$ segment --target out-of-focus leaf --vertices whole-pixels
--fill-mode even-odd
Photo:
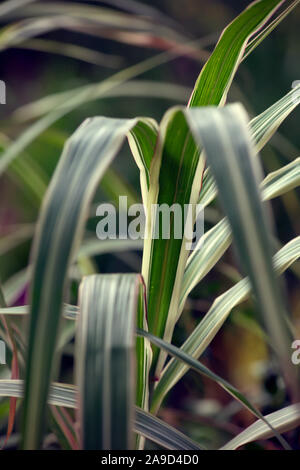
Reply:
[[[0,17],[9,13],[13,11],[18,8],[20,8],[30,3],[32,3],[37,0],[9,0],[4,2],[3,2],[0,8]]]
[[[82,437],[82,445],[84,449],[97,450],[123,450],[132,448],[133,407],[135,398],[134,357],[135,344],[134,335],[138,305],[140,280],[140,274],[113,274],[111,275],[95,275],[85,277],[80,287],[78,336],[76,354],[77,381],[79,390],[79,404],[80,426]]]
[[[271,438],[274,435],[268,426],[263,421],[259,419],[222,447],[221,450],[234,450],[241,446],[254,441]],[[265,416],[266,420],[279,432],[282,433],[298,427],[300,422],[300,404],[298,403],[289,406]]]
[[[38,446],[42,437],[46,402],[51,373],[52,359],[55,348],[64,292],[67,280],[68,267],[79,244],[91,200],[99,180],[118,151],[126,136],[138,123],[138,119],[126,120],[95,118],[85,122],[68,141],[47,193],[41,212],[38,231],[35,237],[33,252],[34,266],[31,293],[31,311],[26,380],[23,421],[23,448],[34,448]]]
[[[246,48],[243,56],[243,60],[269,35],[287,15],[299,4],[299,0],[295,0],[290,4],[285,7],[283,11],[280,12],[275,18],[259,31],[259,33],[255,35],[255,37],[249,41]]]
[[[160,233],[160,238],[151,240],[151,231],[157,231],[158,224],[151,219],[150,209],[155,203],[160,207],[166,203],[170,209],[175,202],[183,209],[185,204],[196,204],[201,187],[204,164],[204,159],[195,145],[190,130],[182,113],[179,109],[168,110],[162,121],[153,166],[151,170],[149,199],[147,213],[146,239],[144,251],[142,273],[146,283],[147,290],[149,331],[158,336],[170,341],[178,315],[178,308],[180,287],[188,253],[185,246],[186,242],[184,238],[180,240],[175,238],[175,215],[170,221],[170,238],[166,241]],[[264,0],[253,3],[236,18],[224,31],[215,49],[210,58],[202,69],[189,102],[189,107],[198,107],[208,105],[222,105],[226,100],[227,93],[244,52],[248,40],[269,18],[282,2],[278,0]],[[158,352],[155,347],[153,359],[155,369],[155,373],[158,377],[165,360],[164,352],[158,358]]]
[[[225,252],[231,242],[231,232],[230,227],[226,218],[224,218],[204,235],[199,241],[195,249],[189,257],[183,278],[182,289],[179,311],[182,311],[186,298],[192,290],[217,262]],[[261,196],[263,201],[271,199],[283,194],[300,185],[300,163],[299,158],[278,170],[270,174],[262,181],[261,186],[262,192]]]
[[[185,112],[194,135],[200,145],[204,146],[208,162],[215,177],[222,206],[229,219],[235,244],[244,269],[249,276],[261,313],[270,336],[271,343],[278,356],[286,380],[296,394],[297,386],[297,379],[290,360],[289,349],[292,339],[287,324],[285,305],[272,265],[271,232],[270,222],[260,202],[259,189],[261,170],[258,159],[256,158],[247,125],[247,116],[241,105],[236,104],[221,108],[192,109]]]
[[[204,317],[182,346],[181,349],[195,358],[198,358],[208,346],[222,326],[232,310],[235,306],[247,299],[251,291],[251,286],[247,278],[240,281],[222,295],[216,298],[213,304]],[[187,371],[188,367],[177,360],[172,359],[166,366],[156,387],[153,395],[152,404],[152,410],[156,411],[159,407],[164,396],[180,379]],[[293,263],[300,257],[300,237],[297,237],[284,246],[274,257],[274,267],[279,274],[285,271]]]
[[[191,368],[214,381],[243,405],[249,411],[264,422],[275,435],[284,448],[290,448],[286,442],[266,420],[257,408],[255,408],[247,398],[233,386],[228,382],[213,372],[197,360],[180,349],[169,343],[149,333],[138,328],[136,333],[146,338],[157,346],[163,349],[169,354],[175,358],[183,362]]]

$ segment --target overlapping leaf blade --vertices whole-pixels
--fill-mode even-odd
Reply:
[[[181,361],[197,372],[209,378],[215,382],[225,390],[243,405],[247,409],[253,414],[261,419],[277,438],[286,450],[290,448],[287,443],[267,421],[256,407],[249,401],[245,395],[244,395],[227,381],[212,371],[181,349],[155,336],[148,332],[137,329],[137,334],[149,339],[153,343],[164,350],[173,357]]]
[[[55,100],[54,104],[50,106],[50,111],[40,119],[36,121],[24,131],[2,155],[0,159],[0,175],[4,172],[15,158],[30,145],[33,141],[58,120],[69,113],[88,102],[98,99],[107,93],[128,81],[156,67],[169,61],[172,57],[176,57],[182,55],[182,51],[171,50],[161,53],[118,72],[101,82],[90,85],[85,85],[70,91],[65,92],[60,95],[60,101]],[[205,46],[211,44],[213,40],[211,36],[196,42],[200,46]]]
[[[269,174],[264,180],[262,185],[263,189],[263,195],[265,200],[282,195],[289,190],[291,190],[300,186],[300,156],[290,163],[275,171]]]
[[[201,357],[200,356],[218,332],[228,317],[234,307],[248,298],[251,292],[251,287],[248,279],[243,279],[236,284],[222,295],[216,298],[213,304],[199,324],[181,347],[182,350],[195,358]],[[154,392],[152,403],[152,410],[157,411],[165,395],[180,379],[187,371],[188,367],[176,359],[172,359],[166,366],[162,373],[161,377]],[[300,237],[297,237],[284,246],[274,257],[274,267],[279,274],[283,272],[300,257]]]
[[[147,212],[147,228],[144,249],[142,273],[146,282],[148,305],[148,321],[150,331],[161,337],[165,336],[170,339],[174,325],[174,314],[177,310],[178,294],[188,253],[185,247],[185,240],[181,238],[175,238],[175,222],[170,215],[170,231],[169,238],[163,238],[161,228],[158,233],[159,237],[155,237],[158,231],[159,219],[154,219],[152,209],[155,204],[171,208],[175,202],[183,210],[184,205],[195,202],[199,191],[199,181],[203,172],[204,162],[196,146],[182,115],[171,110],[162,121],[156,151],[150,173],[150,190],[148,195]]]
[[[204,450],[202,446],[193,441],[176,429],[154,416],[142,410],[137,409],[136,418],[135,430],[146,438],[169,450]]]
[[[52,358],[55,347],[64,291],[67,279],[67,270],[82,234],[89,205],[99,180],[118,151],[127,134],[134,128],[138,120],[120,120],[101,118],[95,118],[85,122],[68,141],[62,157],[54,175],[41,211],[38,234],[36,234],[33,252],[34,268],[31,295],[31,313],[23,423],[24,423],[24,448],[38,447],[42,435],[42,430],[51,369]]]
[[[299,102],[296,98],[300,88],[300,84],[260,114],[251,120],[249,124],[249,129],[255,144],[256,149],[257,151],[261,150],[274,134],[282,123],[297,106],[298,106]],[[217,187],[210,168],[207,168],[204,174],[202,188],[199,197],[199,202],[205,207],[217,196]]]
[[[286,380],[296,393],[297,389],[295,371],[291,365],[289,354],[289,347],[291,343],[291,336],[287,326],[287,321],[284,302],[275,275],[272,264],[272,253],[270,240],[271,234],[271,229],[267,214],[264,210],[260,201],[258,185],[261,171],[258,161],[255,156],[250,136],[247,127],[247,118],[242,106],[236,104],[222,108],[191,109],[186,114],[194,135],[198,142],[204,146],[208,162],[216,179],[223,208],[228,217],[237,249],[244,269],[248,274],[262,314],[270,336],[273,347],[277,352]]]
[[[200,106],[225,104],[227,93],[234,77],[236,71],[243,57],[249,39],[262,28],[267,21],[284,2],[280,0],[261,0],[252,3],[237,17],[225,28],[211,56],[201,71],[196,83],[190,99],[189,106]]]
[[[146,438],[158,444],[165,449],[174,450],[203,450],[202,446],[193,441],[176,429],[154,416],[137,407],[135,409],[135,421],[133,425],[135,432],[140,434]],[[50,405],[69,408],[76,408],[78,400],[77,395],[77,389],[71,385],[54,383],[50,387],[48,401]],[[23,398],[23,380],[2,380],[0,382],[0,397],[10,397]]]
[[[262,420],[258,420],[243,431],[221,448],[221,450],[234,450],[241,446],[254,441],[273,437],[273,434],[266,424]],[[279,432],[284,432],[298,427],[300,422],[300,404],[298,403],[289,406],[267,415],[265,417],[270,424]]]
[[[191,291],[210,270],[222,256],[228,247],[231,241],[231,234],[230,227],[226,218],[220,221],[199,240],[199,249],[194,250],[188,260],[183,279],[181,297],[179,311],[183,309],[185,300]],[[292,162],[276,171],[269,174],[263,181],[261,185],[262,193],[262,200],[266,201],[281,195],[294,188],[300,185],[300,161],[298,157]]]

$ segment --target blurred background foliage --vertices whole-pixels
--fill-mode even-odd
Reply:
[[[174,104],[186,103],[198,74],[223,28],[250,2],[227,0],[143,0],[69,1],[53,2],[20,0],[18,9],[5,11],[5,2],[0,5],[0,79],[7,83],[7,105],[0,105],[0,145],[3,150],[44,113],[67,99],[64,94],[48,101],[39,101],[35,107],[27,105],[47,96],[65,92],[79,95],[81,87],[92,84],[108,83],[112,88],[98,98],[86,102],[54,123],[28,146],[1,179],[0,220],[0,279],[3,284],[7,302],[11,305],[24,305],[27,295],[26,268],[30,262],[30,247],[35,223],[42,199],[66,139],[87,116],[102,115],[124,118],[149,115],[159,121],[167,108]],[[202,359],[209,367],[255,399],[262,408],[264,414],[283,406],[286,400],[275,367],[269,357],[264,337],[256,321],[256,313],[251,302],[245,302],[232,312],[231,316],[206,352]],[[288,16],[240,67],[227,101],[242,101],[252,118],[288,92],[294,80],[300,79],[299,62],[300,48],[298,38],[300,11],[299,7]],[[170,423],[186,431],[193,437],[214,446],[252,422],[253,418],[212,383],[190,371],[174,388],[161,411],[161,416]],[[210,306],[214,298],[226,290],[241,275],[231,248],[202,283],[195,288],[175,332],[174,342],[180,345]],[[105,200],[115,202],[119,194],[129,196],[129,202],[140,200],[138,171],[126,146],[105,177],[95,197],[95,204]],[[285,122],[261,155],[266,172],[273,171],[299,155],[299,109]],[[272,202],[278,236],[277,245],[287,242],[300,232],[299,191],[295,190]],[[107,253],[90,260],[81,258],[87,271],[123,272],[140,270],[141,257],[138,251]],[[300,332],[300,316],[299,265],[285,275],[290,307]],[[115,80],[123,77],[117,73],[148,60],[135,76],[133,68],[130,80],[112,86]],[[205,211],[206,228],[221,218],[219,206],[215,203]],[[72,341],[64,354],[64,381],[72,372]],[[93,211],[88,220],[86,238],[96,240],[95,227],[97,220]],[[0,401],[0,418],[6,414],[8,401]],[[278,445],[271,440],[267,445],[271,448]],[[76,299],[77,284],[75,280],[73,294]],[[5,419],[0,424],[4,432]]]

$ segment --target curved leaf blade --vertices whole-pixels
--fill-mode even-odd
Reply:
[[[257,417],[259,417],[274,434],[285,449],[289,449],[289,446],[283,438],[274,430],[272,426],[263,416],[257,408],[253,406],[249,400],[237,389],[224,379],[213,372],[194,358],[175,346],[147,332],[137,328],[137,334],[148,339],[159,347],[165,350],[168,354],[181,361],[197,372],[209,378],[215,382],[237,400],[249,411]]]
[[[237,69],[243,57],[248,41],[269,19],[284,1],[278,0],[259,0],[252,3],[225,28],[211,56],[203,68],[196,82],[189,104],[190,107],[225,104],[227,94]]]
[[[265,419],[271,424],[274,429],[281,433],[294,429],[299,426],[300,420],[300,404],[298,403],[289,406],[265,416]],[[221,450],[234,450],[241,446],[251,442],[263,439],[267,439],[274,436],[269,428],[262,420],[258,420],[222,447]]]
[[[42,207],[37,233],[35,237],[33,251],[34,265],[31,292],[31,313],[23,423],[23,448],[33,448],[38,446],[42,435],[46,400],[49,385],[53,352],[54,352],[68,270],[82,234],[89,205],[99,180],[118,151],[127,135],[139,120],[123,120],[104,118],[94,118],[85,122],[73,135],[67,143],[50,185]]]
[[[190,109],[185,112],[193,133],[199,144],[204,146],[208,162],[214,174],[219,191],[219,195],[224,210],[228,217],[236,247],[243,267],[249,276],[258,305],[271,338],[273,348],[277,352],[285,379],[297,394],[297,378],[289,356],[289,350],[292,339],[287,325],[284,301],[273,269],[270,237],[271,229],[268,217],[260,201],[258,181],[260,177],[261,171],[258,161],[255,157],[247,122],[246,114],[241,105],[236,104],[222,108]]]
[[[169,450],[204,450],[202,446],[193,441],[179,431],[169,425],[151,414],[141,410],[137,409],[135,430],[146,438]]]

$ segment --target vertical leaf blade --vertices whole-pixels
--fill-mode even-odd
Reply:
[[[132,448],[133,443],[132,439],[134,394],[135,383],[134,374],[135,322],[138,305],[138,295],[140,280],[139,274],[118,274],[114,275],[99,275],[87,276],[82,282],[80,289],[80,309],[79,334],[76,357],[79,394],[79,409],[83,448],[89,450],[124,450]]]

